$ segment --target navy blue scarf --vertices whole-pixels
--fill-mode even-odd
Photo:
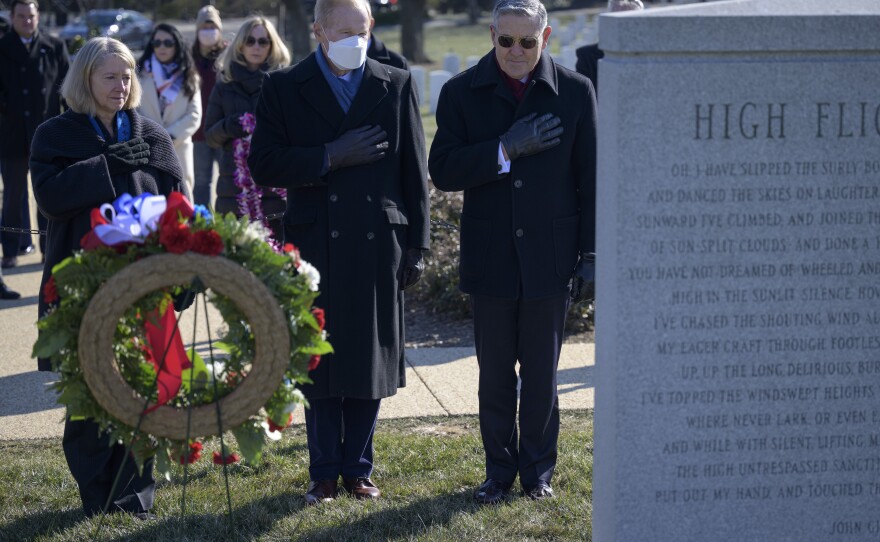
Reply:
[[[351,71],[351,80],[347,81],[335,75],[331,70],[325,58],[321,45],[319,43],[316,53],[316,60],[321,71],[328,83],[341,108],[347,114],[355,97],[363,79],[364,65],[356,69]]]

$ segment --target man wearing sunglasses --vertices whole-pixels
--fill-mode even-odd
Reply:
[[[500,0],[495,5],[490,35],[494,47],[477,65],[450,79],[442,89],[436,115],[438,128],[429,154],[429,170],[435,186],[442,191],[465,191],[461,225],[460,290],[471,295],[479,376],[479,419],[486,460],[486,480],[473,494],[479,504],[496,504],[505,499],[518,474],[525,495],[536,500],[552,497],[551,479],[556,465],[559,424],[556,372],[569,302],[591,297],[595,225],[596,104],[592,87],[585,77],[557,65],[545,50],[551,33],[545,8],[538,0]],[[517,425],[517,361],[521,380],[519,418]]]

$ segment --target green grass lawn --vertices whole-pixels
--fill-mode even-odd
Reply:
[[[210,463],[210,452],[219,447],[208,444],[200,462],[190,468],[185,515],[181,511],[182,468],[170,482],[161,482],[154,511],[162,518],[158,521],[143,523],[121,514],[87,520],[82,516],[76,486],[70,476],[58,440],[0,442],[0,540],[73,541],[99,540],[112,541],[317,540],[354,541],[405,540],[434,541],[511,540],[582,541],[591,539],[592,451],[592,411],[562,412],[562,429],[559,445],[559,461],[553,483],[558,498],[538,503],[517,495],[497,507],[474,506],[470,493],[484,478],[484,457],[475,416],[390,420],[381,420],[375,440],[377,468],[372,477],[385,495],[379,502],[364,502],[345,497],[318,507],[305,509],[302,498],[308,482],[308,457],[303,426],[287,430],[283,439],[271,446],[260,466],[234,465],[230,470],[233,517],[229,522],[222,469]]]

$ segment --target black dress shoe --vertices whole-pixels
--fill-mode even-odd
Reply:
[[[3,257],[0,261],[0,268],[5,269],[12,268],[16,267],[18,263],[16,256],[11,256],[9,257]]]
[[[18,256],[27,255],[32,253],[35,251],[35,247],[32,243],[30,245],[22,247],[19,248]]]
[[[5,283],[0,280],[0,299],[7,300],[15,300],[21,297],[20,293],[10,289]]]
[[[378,499],[382,493],[380,491],[372,482],[369,477],[360,477],[356,478],[350,479],[343,478],[343,485],[346,491],[354,497],[358,499]]]
[[[338,484],[337,480],[320,480],[310,482],[308,490],[305,495],[305,501],[306,505],[312,506],[335,499]]]
[[[540,481],[537,485],[529,489],[524,488],[524,495],[533,500],[542,500],[555,497],[553,491],[550,485],[546,482]]]
[[[132,513],[131,516],[140,521],[149,522],[158,520],[158,516],[152,513],[148,512],[140,512],[138,513]]]
[[[500,503],[507,497],[511,484],[491,479],[487,479],[473,494],[474,501],[481,505],[496,504]]]

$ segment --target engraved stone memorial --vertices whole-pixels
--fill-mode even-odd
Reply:
[[[597,354],[593,539],[598,542],[693,541],[880,541],[880,2],[865,0],[736,0],[600,16],[600,91],[597,214]]]

